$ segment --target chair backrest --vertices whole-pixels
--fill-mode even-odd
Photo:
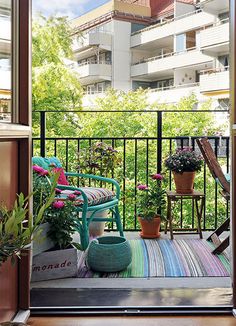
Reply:
[[[33,165],[37,165],[45,169],[49,169],[50,165],[53,164],[54,164],[55,167],[60,168],[62,167],[60,160],[56,157],[46,157],[34,156],[32,159],[32,163]]]
[[[226,194],[230,194],[230,184],[227,180],[222,170],[222,169],[217,160],[217,158],[214,152],[208,139],[206,138],[200,138],[196,140],[199,148],[208,167],[214,179],[218,180]]]

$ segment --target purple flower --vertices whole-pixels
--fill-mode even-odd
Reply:
[[[77,196],[80,196],[81,194],[81,192],[77,190],[75,192],[74,190],[74,194]]]
[[[56,201],[52,204],[53,208],[58,209],[62,209],[65,205],[66,204],[62,201]]]
[[[69,194],[67,198],[72,201],[74,201],[76,199],[76,195],[74,194]]]
[[[157,173],[157,174],[150,175],[152,176],[150,177],[154,180],[162,180],[163,178],[163,176],[162,175]]]
[[[143,184],[139,184],[138,186],[137,184],[137,189],[143,191],[148,190],[148,186]]]

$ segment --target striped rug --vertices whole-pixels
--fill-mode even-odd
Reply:
[[[138,239],[138,240],[129,240],[132,250],[132,262],[125,271],[114,273],[97,273],[90,270],[85,266],[84,257],[80,260],[78,277],[93,278],[97,277],[120,278],[128,278],[137,277],[141,278],[158,277],[225,277],[230,275],[230,265],[229,260],[226,254],[214,255],[211,253],[212,247],[211,243],[204,240],[195,239],[177,240],[160,239],[150,240]]]

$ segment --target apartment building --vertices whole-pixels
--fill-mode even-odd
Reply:
[[[10,93],[11,85],[11,72],[10,74],[11,66],[11,10],[9,1],[1,1],[0,12],[0,121],[8,121],[10,118],[10,107],[11,91]]]
[[[84,100],[85,106],[93,103],[94,96],[101,94],[109,87],[126,91],[140,87],[149,89],[150,101],[169,102],[176,102],[182,97],[194,92],[200,101],[204,101],[210,97],[215,100],[215,105],[228,107],[229,95],[229,0],[203,0],[199,1],[185,0],[112,0],[90,12],[73,20],[72,25],[75,37],[74,46],[74,54],[77,64],[76,69],[80,75],[80,79],[86,94]]]

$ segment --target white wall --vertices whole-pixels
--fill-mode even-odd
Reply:
[[[182,68],[184,69],[176,70],[174,72],[174,85],[177,86],[185,84],[191,84],[195,82],[195,70],[191,69],[187,69]]]
[[[126,91],[132,88],[131,85],[130,71],[131,59],[130,43],[131,27],[131,23],[127,22],[113,20],[113,29],[114,33],[113,35],[112,58],[112,87],[115,88]]]
[[[178,17],[190,12],[195,11],[195,9],[194,5],[188,4],[183,3],[175,1],[174,6],[174,17]]]

